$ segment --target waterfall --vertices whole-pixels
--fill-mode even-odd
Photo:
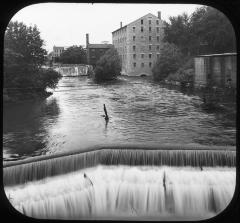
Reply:
[[[210,150],[201,148],[197,149],[190,149],[180,150],[175,147],[166,147],[166,149],[161,149],[161,147],[153,149],[144,149],[140,147],[113,147],[104,147],[90,151],[86,151],[66,154],[59,154],[47,156],[42,156],[39,158],[32,158],[32,159],[14,162],[8,162],[4,164],[3,179],[4,185],[12,185],[25,183],[31,181],[39,180],[48,177],[63,174],[90,167],[93,167],[100,164],[103,165],[118,165],[141,166],[162,166],[166,165],[171,167],[176,166],[180,167],[184,166],[199,167],[216,167],[220,166],[235,167],[236,162],[235,157],[236,150],[230,149],[214,149]]]
[[[89,69],[89,65],[79,65],[81,64],[77,65],[77,64],[75,65],[67,65],[55,68],[55,70],[61,74],[61,75],[70,77],[83,76],[87,75],[88,69]]]
[[[200,220],[209,218],[217,214],[227,207],[233,196],[235,184],[235,168],[227,167],[205,167],[202,169],[195,167],[153,166],[99,165],[98,166],[84,169],[69,173],[47,178],[41,180],[13,186],[6,186],[5,191],[6,195],[13,206],[20,212],[31,217],[43,219],[95,219],[148,220]],[[105,155],[110,151],[97,151],[95,155]],[[128,159],[126,155],[135,153],[131,151],[118,159]],[[115,151],[110,155],[119,154],[123,151]],[[143,163],[152,162],[146,159]],[[205,156],[214,156],[211,153]],[[85,173],[88,178],[83,178]],[[188,154],[190,160],[192,156]]]

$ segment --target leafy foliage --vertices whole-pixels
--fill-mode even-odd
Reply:
[[[37,91],[45,91],[46,87],[54,88],[59,80],[60,76],[58,73],[52,70],[46,70],[41,68],[44,63],[46,54],[46,50],[42,48],[43,46],[43,41],[40,37],[40,33],[36,26],[32,27],[28,27],[22,23],[16,22],[10,22],[5,32],[4,47],[4,88],[18,88],[22,89],[27,88],[35,89]]]
[[[180,66],[181,62],[182,55],[179,49],[176,45],[168,43],[165,43],[162,48],[160,56],[157,61],[152,70],[154,79],[157,80],[164,80],[168,75],[177,71]]]
[[[116,49],[112,48],[105,52],[105,53],[97,62],[95,69],[94,68],[95,78],[97,80],[111,80],[115,79],[119,74],[120,76],[121,68],[121,60]]]
[[[70,47],[62,53],[59,59],[59,63],[60,62],[64,64],[86,64],[87,59],[86,58],[86,51],[80,46],[72,46]]]
[[[39,68],[44,62],[46,54],[46,50],[42,48],[43,44],[43,40],[40,37],[40,33],[36,26],[32,27],[28,27],[24,24],[21,21],[20,23],[16,21],[15,22],[11,22],[9,23],[5,32],[4,47],[7,52],[6,51],[7,60],[4,62],[6,63],[10,62],[11,63],[9,59],[14,55],[12,54],[15,54],[14,59],[18,54],[18,59],[14,61],[19,65],[26,66],[30,66],[34,68],[35,69]]]
[[[165,24],[165,35],[164,40],[170,43],[173,43],[179,47],[184,55],[194,55],[204,53],[221,53],[234,51],[236,50],[235,35],[233,28],[230,22],[226,16],[222,12],[210,7],[204,6],[199,8],[189,16],[185,14],[174,17],[169,18],[170,22]]]

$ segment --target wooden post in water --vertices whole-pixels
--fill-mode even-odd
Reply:
[[[109,119],[107,112],[107,110],[105,105],[104,103],[104,108],[105,116],[105,120],[108,121]]]

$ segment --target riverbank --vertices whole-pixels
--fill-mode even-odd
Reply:
[[[20,102],[31,101],[31,100],[44,99],[52,95],[52,92],[48,92],[44,90],[26,89],[3,89],[3,103],[7,104]]]

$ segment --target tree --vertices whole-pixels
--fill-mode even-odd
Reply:
[[[117,51],[115,48],[112,48],[105,52],[105,53],[97,62],[96,66],[94,70],[95,78],[97,80],[111,80],[115,79],[119,74],[120,76],[121,68],[121,60]]]
[[[62,53],[59,59],[59,63],[60,62],[64,64],[85,64],[87,60],[86,57],[86,51],[80,46],[70,46],[72,47],[67,48],[67,50]]]
[[[189,16],[185,14],[169,18],[170,22],[165,24],[165,35],[164,39],[166,42],[173,43],[178,46],[184,55],[194,55],[204,53],[221,53],[234,51],[236,50],[235,39],[235,34],[232,26],[230,22],[226,16],[218,10],[206,6],[198,8]]]
[[[52,70],[45,70],[41,68],[44,63],[46,54],[47,53],[45,49],[43,49],[43,41],[40,36],[40,32],[38,30],[36,26],[32,27],[28,27],[24,24],[20,22],[13,22],[11,21],[8,26],[5,32],[4,47],[4,88],[14,88],[23,89],[30,88],[34,91],[44,91],[48,87],[55,87],[60,77],[58,73]]]
[[[182,15],[179,15],[175,17],[169,17],[170,23],[165,22],[165,26],[164,31],[165,29],[165,35],[163,40],[166,42],[172,43],[179,47],[183,54],[189,54],[190,49],[188,48],[190,47],[189,44],[191,37],[189,30],[190,32],[190,26],[189,17],[187,14],[183,13]]]
[[[221,12],[220,11],[210,7],[206,7],[205,9],[205,13],[201,13],[201,11],[198,12],[202,14],[198,20],[195,19],[195,22],[192,18],[192,29],[196,37],[199,36],[200,42],[207,44],[207,49],[209,53],[222,53],[227,52],[236,51],[236,43],[234,30],[230,22],[226,16]],[[193,17],[194,18],[197,16]]]
[[[157,61],[152,70],[153,74],[153,78],[156,80],[163,80],[170,74],[176,72],[179,68],[181,64],[182,59],[182,55],[179,49],[176,45],[168,43],[164,43],[160,56]]]
[[[19,56],[16,62],[18,65],[32,67],[32,68],[37,69],[41,67],[45,59],[46,54],[47,54],[46,50],[42,48],[43,46],[43,41],[40,37],[40,33],[36,26],[32,27],[28,27],[24,24],[21,21],[20,23],[16,21],[14,22],[11,21],[8,25],[6,30],[5,32],[4,45],[5,53],[6,56],[10,56],[9,52],[10,53],[17,53]],[[9,63],[8,59],[5,63]]]

